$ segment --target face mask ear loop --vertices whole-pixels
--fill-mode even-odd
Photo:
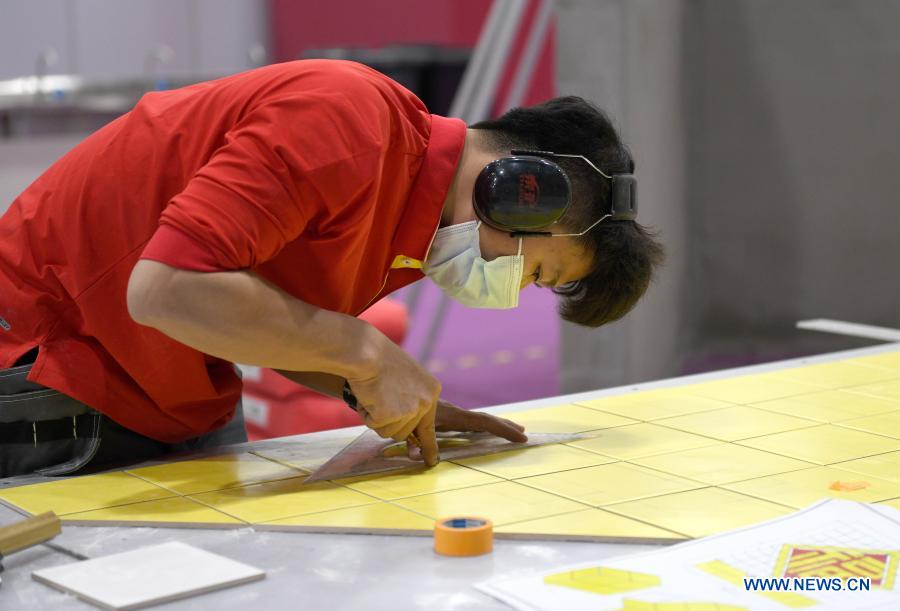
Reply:
[[[524,237],[520,236],[518,242],[518,247],[517,256],[521,256],[522,255],[523,243]]]

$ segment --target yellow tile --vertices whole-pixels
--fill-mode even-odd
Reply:
[[[896,439],[900,439],[900,411],[896,411],[875,416],[870,416],[861,418],[842,421],[838,423],[841,426],[892,437]]]
[[[747,404],[819,391],[822,387],[806,383],[782,378],[770,373],[749,375],[702,383],[684,388],[692,394],[737,404]]]
[[[655,424],[727,441],[732,441],[817,425],[818,422],[745,406],[734,406],[722,409],[658,420]]]
[[[632,462],[708,484],[719,484],[806,468],[815,466],[809,463],[778,455],[732,444],[717,445],[635,459]]]
[[[699,537],[721,532],[771,519],[792,512],[786,507],[733,492],[716,488],[705,488],[698,490],[690,491],[655,497],[609,506],[608,510],[693,537]]]
[[[272,521],[266,524],[301,526],[326,527],[339,529],[348,528],[391,530],[417,530],[432,531],[434,527],[434,520],[388,503],[374,504],[290,517]]]
[[[614,459],[597,453],[557,444],[474,457],[455,460],[454,463],[507,479],[513,479],[613,462]]]
[[[832,467],[817,467],[809,469],[795,471],[729,484],[722,487],[738,492],[798,508],[804,507],[824,498],[836,498],[867,502],[881,501],[900,496],[900,484]],[[843,482],[844,489],[838,489]]]
[[[512,482],[503,482],[476,487],[405,498],[393,503],[434,519],[459,515],[465,515],[485,517],[493,521],[495,525],[499,525],[550,516],[585,509],[585,505]]]
[[[575,405],[565,405],[502,415],[507,418],[525,426],[526,432],[553,433],[576,433],[633,423],[634,420]]]
[[[242,520],[252,523],[266,522],[287,517],[373,503],[376,499],[347,488],[328,483],[319,483],[302,486],[303,477],[203,493],[189,497]]]
[[[480,471],[463,467],[447,462],[443,462],[432,468],[424,471],[391,473],[382,475],[372,475],[343,479],[336,482],[358,491],[381,499],[388,500],[417,495],[426,494],[503,481],[498,478]]]
[[[900,401],[900,379],[890,381],[851,387],[846,389],[846,392],[868,396],[877,397],[894,401]]]
[[[849,361],[838,361],[840,362],[804,366],[783,370],[773,373],[774,376],[807,383],[827,388],[835,389],[873,383],[888,380],[900,378],[900,372],[893,370],[862,366]]]
[[[3,490],[0,494],[1,498],[31,513],[36,514],[51,510],[60,515],[175,496],[173,492],[159,487],[123,472],[109,473],[71,478],[57,481],[29,485]]]
[[[739,444],[823,465],[855,459],[900,449],[900,441],[885,437],[832,425],[819,426],[740,441]]]
[[[897,451],[863,458],[835,464],[832,466],[865,475],[889,480],[900,484],[900,451]]]
[[[296,470],[249,453],[216,456],[194,460],[163,464],[126,471],[132,474],[181,494],[192,494],[274,480],[296,477],[302,474]]]
[[[851,359],[847,359],[847,361],[859,365],[884,368],[896,370],[900,370],[900,352],[889,352],[881,354],[864,357],[859,357]]]
[[[660,391],[650,391],[622,397],[614,397],[581,402],[578,404],[588,407],[643,421],[653,421],[658,419],[713,410],[731,406],[733,404],[719,400],[687,395],[683,393],[664,393]]]
[[[519,483],[533,487],[580,502],[598,507],[615,503],[699,488],[705,485],[657,471],[621,462],[520,479]]]
[[[67,521],[72,520],[82,521],[156,523],[213,524],[244,524],[244,522],[184,497],[173,497],[164,499],[143,502],[83,512],[68,514],[63,519]]]
[[[570,513],[509,524],[495,528],[495,532],[502,533],[536,535],[556,535],[563,539],[567,537],[592,537],[616,539],[658,539],[679,540],[684,538],[682,535],[599,509],[589,509]]]
[[[828,423],[893,411],[898,409],[898,403],[885,399],[856,394],[841,390],[832,390],[788,398],[756,403],[753,407],[823,422]]]
[[[584,449],[625,460],[633,458],[717,444],[717,440],[651,424],[642,423],[601,431],[594,438],[567,443],[567,445]]]

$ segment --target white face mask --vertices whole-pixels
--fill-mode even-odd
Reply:
[[[518,255],[498,257],[491,261],[485,261],[481,256],[479,237],[480,221],[471,221],[438,230],[423,269],[424,273],[450,297],[466,306],[478,308],[505,309],[517,307],[524,266],[522,251],[523,238],[519,237]]]

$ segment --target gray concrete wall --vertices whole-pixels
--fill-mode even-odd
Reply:
[[[667,249],[667,265],[638,307],[624,320],[597,330],[588,330],[562,322],[562,388],[565,393],[669,376],[675,371],[682,355],[685,281],[687,256],[685,230],[686,149],[683,117],[684,63],[682,56],[686,3],[676,0],[562,0],[558,2],[559,50],[557,64],[559,94],[579,94],[593,101],[610,114],[634,153],[639,187],[639,216],[641,223],[659,230]]]
[[[563,378],[566,391],[608,386],[698,370],[858,346],[864,341],[794,330],[795,320],[826,316],[900,328],[900,296],[894,280],[895,262],[899,260],[900,194],[900,1],[774,0],[559,0],[559,92],[582,93],[612,111],[637,156],[642,221],[660,228],[670,256],[659,280],[636,311],[624,322],[590,333],[563,325]]]

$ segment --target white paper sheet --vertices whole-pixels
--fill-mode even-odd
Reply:
[[[900,560],[900,511],[889,507],[838,500],[825,500],[798,512],[760,524],[640,554],[597,562],[568,566],[531,575],[495,579],[475,587],[519,610],[536,611],[550,610],[703,611],[788,611],[801,608],[819,610],[900,610],[900,578],[897,571]],[[746,589],[743,578],[786,578],[793,591],[776,595]],[[835,586],[838,577],[843,587],[864,587],[858,577],[870,577],[870,591],[837,591],[820,589]],[[818,587],[796,592],[797,585]],[[805,580],[815,575],[829,582]]]

